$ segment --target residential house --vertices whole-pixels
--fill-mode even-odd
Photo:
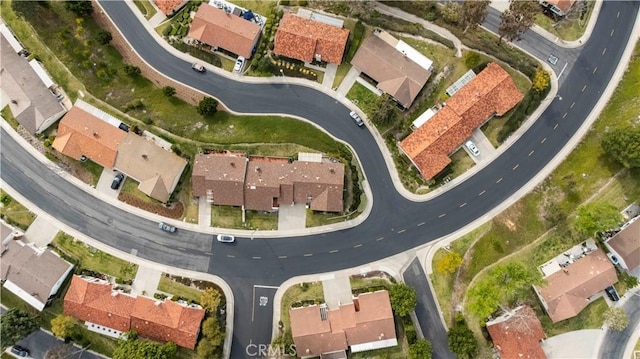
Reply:
[[[187,160],[159,146],[155,143],[134,133],[129,132],[119,145],[115,163],[113,167],[139,182],[138,189],[150,197],[163,202],[167,202],[178,183],[179,179],[187,164]]]
[[[389,347],[398,345],[397,340],[393,315],[389,298],[388,291],[378,291],[371,293],[365,293],[354,298],[352,303],[342,305],[334,309],[330,309],[323,305],[315,305],[299,308],[290,309],[290,323],[293,340],[296,346],[297,355],[303,358],[319,357],[346,358],[346,349],[353,353]]]
[[[218,8],[205,3],[201,5],[196,13],[190,28],[188,37],[216,48],[220,48],[243,57],[247,58],[251,57],[256,47],[261,34],[261,29],[259,25],[254,22],[237,15]]]
[[[626,223],[620,231],[606,241],[606,246],[617,258],[621,267],[628,271],[632,276],[640,277],[640,216],[638,216]]]
[[[84,160],[88,159],[106,168],[113,168],[115,164],[118,147],[128,133],[105,121],[79,106],[74,106],[64,117],[59,123],[56,137],[53,142],[52,147],[63,154],[77,160]]]
[[[58,256],[53,252],[47,249],[37,247],[33,244],[14,239],[15,232],[3,222],[0,223],[3,240],[0,257],[1,279],[4,287],[41,312],[57,292],[73,268],[73,265]]]
[[[158,9],[164,14],[170,16],[180,10],[189,0],[153,0]]]
[[[313,210],[318,211],[339,212],[343,211],[344,167],[342,163],[327,161],[314,162],[310,161],[292,161],[286,158],[241,155],[227,152],[217,154],[197,155],[195,160],[192,180],[195,196],[205,196],[215,204],[242,206],[248,210],[273,211],[284,205],[293,205],[297,203],[303,203]]]
[[[376,87],[380,90],[394,98],[397,102],[405,108],[409,108],[422,89],[433,72],[433,62],[404,42],[395,38],[387,32],[377,30],[362,43],[351,62],[353,66],[377,83]]]
[[[134,329],[140,336],[159,341],[166,342],[170,341],[180,346],[194,350],[199,333],[200,326],[205,314],[204,310],[198,306],[188,305],[167,300],[161,301],[141,296],[134,296],[118,291],[113,291],[111,283],[95,278],[74,275],[64,300],[64,313],[84,321],[89,330],[117,338],[124,333]]]
[[[563,17],[567,15],[574,4],[576,0],[539,0],[540,5],[558,16]]]
[[[288,13],[281,18],[275,37],[274,53],[278,55],[284,56],[302,61],[308,63],[314,60],[327,62],[341,65],[349,35],[349,30],[322,22]]]
[[[489,333],[500,358],[507,359],[513,358],[530,359],[546,359],[546,355],[541,346],[541,341],[546,337],[540,322],[532,308],[526,305],[522,305],[486,323],[486,328]]]
[[[543,306],[554,323],[578,315],[590,302],[591,297],[601,292],[607,287],[617,282],[617,276],[615,268],[601,249],[596,249],[562,268],[545,278],[547,284],[533,287]]]
[[[496,63],[489,63],[486,68],[448,99],[443,107],[425,123],[412,133],[399,144],[400,149],[406,154],[425,179],[431,179],[440,172],[451,162],[449,155],[471,136],[473,131],[494,116],[502,116],[522,100],[523,94],[519,91],[510,75]]]
[[[37,60],[29,60],[17,53],[12,45],[19,44],[5,25],[0,38],[0,67],[0,88],[3,96],[7,101],[12,114],[16,121],[32,134],[39,134],[48,128],[66,113],[66,109],[52,91],[54,84],[44,69]]]

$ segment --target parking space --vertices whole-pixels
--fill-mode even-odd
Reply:
[[[112,198],[117,198],[121,189],[123,184],[126,177],[123,177],[120,184],[117,189],[112,189],[111,187],[114,181],[115,176],[121,172],[113,170],[107,169],[105,168],[102,173],[96,186],[96,189],[100,192],[108,195],[114,197]]]
[[[496,150],[493,146],[489,140],[478,127],[473,133],[470,139],[477,148],[479,152],[477,156],[473,155],[468,147],[463,144],[463,147],[465,150],[474,161],[475,163],[479,163],[491,160],[495,155]]]

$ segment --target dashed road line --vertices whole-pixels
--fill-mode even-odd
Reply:
[[[442,217],[446,216],[446,213],[444,213],[440,215],[439,214],[438,218],[442,218]]]
[[[496,183],[500,183],[503,179],[502,177],[500,178],[496,181]]]
[[[592,74],[595,74],[597,70],[597,66],[596,66],[593,71]]]
[[[400,234],[406,231],[406,229],[403,229],[399,231],[396,233]]]
[[[384,237],[380,237],[376,239],[376,241],[380,241],[384,239]]]
[[[330,251],[328,252],[330,253],[336,253],[340,250],[332,250]]]
[[[581,92],[584,92],[587,87],[587,85],[585,84],[582,89]]]
[[[610,37],[612,37],[615,31],[615,29],[612,29],[610,35]]]
[[[553,128],[554,130],[558,127],[558,123],[557,122]]]
[[[425,224],[425,222],[422,222],[417,225],[419,227]]]
[[[461,208],[467,205],[467,202],[463,203],[458,207]]]
[[[478,196],[482,196],[485,192],[486,194],[486,190],[481,191],[478,195]]]
[[[516,164],[512,169],[512,171],[516,170],[519,166],[519,164]]]
[[[529,156],[530,156],[536,151],[532,150],[531,151],[528,155]]]
[[[566,116],[569,114],[565,112],[563,116],[562,117],[563,119],[567,117]]]
[[[616,18],[619,18],[620,14],[620,10],[619,12],[618,10]]]
[[[186,249],[181,247],[177,247],[177,249],[182,251],[186,251]]]
[[[235,255],[226,255],[226,257],[231,258],[235,258]]]
[[[303,257],[310,257],[314,254],[308,253],[303,255],[305,256]]]
[[[203,252],[207,255],[213,255],[213,253],[211,252]]]
[[[357,248],[362,247],[362,244],[356,244],[358,245],[354,245],[353,248]]]
[[[604,47],[602,54],[603,56],[605,54],[607,49],[605,48]]]
[[[257,260],[261,259],[261,256],[253,256],[252,259],[256,259]]]
[[[542,139],[540,143],[543,144],[546,140],[547,138],[546,137]]]
[[[571,110],[575,105],[575,102],[573,102],[570,107]]]
[[[281,256],[278,256],[278,259],[285,259],[288,257],[285,255]]]

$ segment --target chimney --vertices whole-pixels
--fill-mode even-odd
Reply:
[[[360,310],[359,301],[357,297],[353,299],[353,301],[354,307],[356,312],[359,312]]]
[[[230,163],[231,167],[235,167],[235,162],[232,162]]]
[[[257,166],[255,169],[255,172],[260,173],[261,171],[260,167]]]
[[[335,173],[335,169],[334,168],[330,168],[330,173]]]
[[[93,137],[97,137],[95,138],[99,137],[99,136],[97,132],[93,132],[92,136],[93,134]]]
[[[148,159],[148,156],[146,154],[142,154],[141,157],[146,160]]]

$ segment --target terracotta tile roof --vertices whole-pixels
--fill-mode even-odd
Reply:
[[[171,14],[175,11],[182,7],[189,0],[153,0],[153,1],[160,10],[162,12],[166,15]]]
[[[389,43],[377,35],[372,33],[362,44],[351,61],[351,64],[371,78],[378,82],[377,88],[393,97],[406,108],[410,107],[413,102],[426,83],[432,73],[404,55]]]
[[[607,241],[608,245],[619,254],[627,267],[628,270],[632,271],[640,266],[640,217],[637,217],[634,221],[625,228],[619,232],[613,237]]]
[[[528,306],[521,306],[513,310],[492,321],[487,322],[486,327],[499,354],[500,358],[542,359],[546,359],[546,355],[542,349],[541,342],[546,337],[543,330],[540,322],[532,308]]]
[[[61,283],[67,276],[74,266],[47,249],[42,250],[36,248],[32,245],[28,245],[21,241],[11,240],[3,246],[0,259],[1,271],[1,278],[2,282],[9,281],[22,290],[23,294],[28,295],[41,304],[35,308],[42,310],[51,296],[55,294]],[[31,305],[31,299],[27,300]],[[18,292],[17,294],[22,297]]]
[[[198,154],[195,158],[192,177],[193,189],[194,196],[199,197],[207,196],[207,189],[212,190],[213,196],[213,203],[221,205],[242,206],[244,202],[244,179],[248,160],[245,154],[222,153],[218,154]]]
[[[557,7],[565,14],[567,14],[575,2],[575,0],[544,0],[548,3]]]
[[[394,321],[387,290],[378,292],[361,294],[353,303],[341,306],[337,309],[327,310],[327,320],[322,320],[320,307],[314,305],[309,307],[290,309],[290,316],[292,336],[299,355],[304,356],[311,356],[345,349],[349,346],[379,341],[383,338],[387,340],[396,338]]]
[[[282,17],[275,36],[274,53],[302,61],[306,62],[310,62],[314,59],[316,55],[320,55],[322,61],[338,64],[342,62],[343,57],[349,35],[349,30],[345,28],[341,28],[298,16],[293,14],[287,13]]]
[[[618,281],[615,268],[601,249],[597,249],[559,271],[547,277],[545,286],[535,288],[549,316],[554,323],[578,315],[589,303],[589,298]]]
[[[254,22],[246,20],[239,16],[224,11],[206,3],[199,7],[193,20],[188,36],[202,42],[212,46],[221,48],[246,58],[250,58],[254,47],[259,39],[261,32],[260,26]]]
[[[74,275],[64,300],[64,314],[73,316],[79,319],[124,332],[130,330],[130,315],[136,298],[123,293],[113,293],[110,283],[91,282],[79,276]]]
[[[412,161],[425,179],[430,179],[444,169],[450,161],[445,158],[471,136],[474,129],[478,127],[493,115],[501,116],[522,100],[523,95],[518,89],[508,73],[495,63],[490,63],[483,71],[446,101],[445,107],[440,110],[427,122],[412,133],[399,144],[400,148]]]
[[[141,137],[130,131],[121,142],[118,147],[117,156],[113,167],[139,182],[138,188],[144,193],[153,198],[162,202],[166,202],[175,188],[187,163],[185,159],[173,153],[168,151],[152,142]]]
[[[191,349],[195,348],[196,343],[200,329],[200,324],[204,317],[205,311],[199,308],[187,307],[171,301],[156,301],[152,299],[144,297],[137,297],[131,315],[131,329],[137,331],[141,336],[164,342],[169,341],[173,342],[180,346]]]
[[[110,169],[114,167],[119,144],[123,141],[127,133],[116,127],[75,106],[63,117],[58,126],[57,135],[52,145],[54,149],[64,154],[77,160],[83,155],[102,166]]]

